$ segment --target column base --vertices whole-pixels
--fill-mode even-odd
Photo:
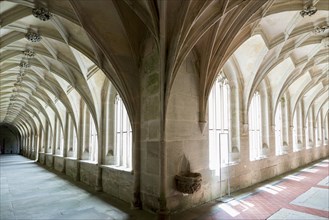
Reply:
[[[133,209],[142,209],[142,203],[140,198],[140,194],[139,192],[135,192],[134,195],[133,202],[132,200],[131,207]]]
[[[170,212],[167,208],[166,210],[159,210],[158,213],[158,220],[169,220],[170,218]]]
[[[101,186],[95,186],[95,191],[98,192],[102,192],[103,191],[103,187]]]

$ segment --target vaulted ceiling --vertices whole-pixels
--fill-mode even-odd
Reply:
[[[206,109],[207,98],[217,74],[227,62],[234,63],[238,72],[237,83],[242,84],[244,108],[247,108],[251,96],[261,83],[266,83],[271,90],[273,107],[284,93],[289,92],[294,103],[304,97],[309,97],[308,103],[318,103],[317,106],[328,105],[328,66],[329,4],[328,0],[250,0],[181,0],[154,1],[148,0],[104,0],[82,1],[77,0],[45,1],[0,1],[1,24],[0,37],[1,51],[0,90],[0,123],[16,124],[26,120],[30,121],[41,112],[47,118],[47,105],[60,115],[57,101],[74,117],[74,104],[67,95],[73,88],[82,97],[93,114],[97,116],[97,110],[88,80],[88,75],[100,68],[111,81],[123,98],[131,115],[137,117],[140,104],[140,67],[146,40],[151,38],[158,49],[161,62],[159,72],[164,76],[165,100],[169,97],[172,85],[183,60],[192,52],[197,60],[200,79],[200,109]],[[33,15],[33,9],[49,9],[50,18]],[[316,7],[317,12],[311,16],[299,14],[303,9],[311,6]]]

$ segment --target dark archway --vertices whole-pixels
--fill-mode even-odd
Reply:
[[[6,123],[2,124],[0,122],[0,154],[20,154],[20,145],[21,147],[20,140],[20,134],[17,128],[11,125]]]

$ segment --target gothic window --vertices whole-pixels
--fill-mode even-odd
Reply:
[[[131,168],[132,166],[132,131],[128,115],[126,109],[122,100],[118,94],[115,99],[115,150],[114,148],[115,164],[113,165],[119,166],[125,168]]]
[[[255,160],[260,158],[262,154],[262,150],[261,123],[261,105],[260,94],[256,91],[251,101],[251,103],[249,109],[249,132],[250,156],[250,160]]]
[[[229,135],[230,131],[230,89],[227,80],[223,75],[219,75],[210,93],[208,104],[209,114],[209,165],[210,169],[215,170],[215,174],[219,176],[219,170],[221,166],[229,164],[228,156],[230,144],[230,139]]]
[[[97,161],[97,157],[98,141],[97,132],[94,121],[92,117],[90,117],[90,132],[89,130],[90,136],[89,155],[90,160],[95,161]]]

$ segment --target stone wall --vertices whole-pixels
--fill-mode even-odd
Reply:
[[[140,130],[141,134],[140,143],[141,150],[140,152],[141,156],[140,160],[141,164],[141,197],[143,208],[153,211],[158,210],[159,199],[160,173],[160,111],[160,64],[158,51],[156,43],[150,38],[149,41],[145,41],[145,46],[144,57],[141,69],[141,97],[143,101],[141,103],[141,121]]]
[[[91,163],[86,161],[79,161],[80,165],[80,181],[90,186],[96,186],[97,176],[97,170],[98,168],[96,164],[95,163]]]
[[[46,157],[44,153],[39,153],[39,155],[38,162],[42,164],[44,164],[46,159],[45,160]]]
[[[133,174],[130,172],[117,170],[109,167],[110,166],[102,166],[103,171],[102,172],[102,183],[103,191],[111,195],[124,201],[131,202],[131,200],[133,193]]]
[[[168,206],[169,210],[174,211],[181,210],[211,200],[212,196],[211,172],[208,167],[209,156],[208,149],[208,133],[207,129],[202,135],[199,125],[199,80],[197,72],[194,68],[195,64],[192,56],[189,56],[181,66],[175,80],[170,96],[167,110],[166,121],[166,145],[168,169],[167,179],[168,191]],[[182,171],[186,171],[186,162],[188,161],[190,168],[190,172],[197,172],[202,174],[202,185],[199,191],[191,195],[187,195],[177,191],[175,184],[175,175]]]
[[[77,165],[78,161],[76,159],[72,158],[65,158],[65,174],[70,177],[74,179],[76,179],[77,173]]]
[[[230,180],[231,190],[234,191],[250,186],[268,179],[285,173],[297,168],[305,165],[311,162],[325,157],[329,155],[329,149],[328,145],[320,147],[317,147],[313,149],[307,149],[300,151],[282,155],[278,156],[274,156],[266,158],[259,160],[253,161],[243,164],[238,164],[230,167]]]
[[[59,156],[55,156],[54,159],[54,169],[60,172],[63,172],[64,170],[64,163],[65,159],[63,157]]]
[[[53,168],[53,159],[54,161],[53,155],[47,153],[46,156],[46,166],[52,168]]]
[[[77,160],[76,158],[64,157],[56,155],[52,155],[43,153],[39,153],[39,158],[38,162],[41,164],[44,164],[48,167],[60,172],[64,172],[68,176],[75,180],[78,178],[77,174],[79,173],[79,180],[84,183],[90,186],[95,187],[97,183],[97,176],[98,164],[89,161]],[[102,173],[102,183],[103,191],[111,195],[129,203],[132,201],[133,189],[133,173],[130,171],[121,170],[113,168],[109,166],[102,165],[103,172]]]

